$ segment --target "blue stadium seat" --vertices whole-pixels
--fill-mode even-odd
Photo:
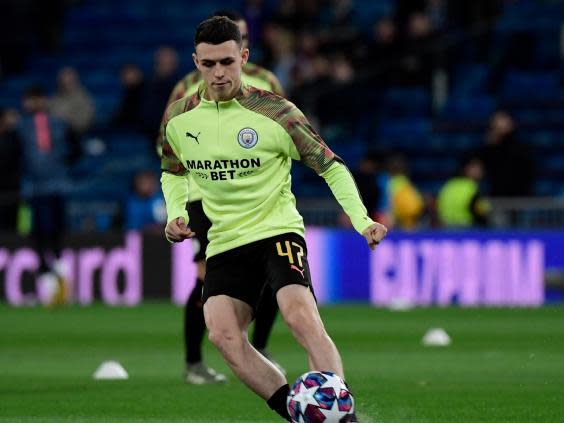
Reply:
[[[441,151],[450,151],[454,153],[458,153],[471,150],[478,148],[482,145],[484,135],[480,132],[442,132],[438,133],[434,133],[431,138],[430,144],[434,150]]]
[[[382,97],[379,105],[380,115],[386,117],[421,117],[430,116],[431,112],[431,97],[429,92],[426,88],[420,87],[414,88],[391,88],[385,91]]]
[[[532,145],[538,148],[546,149],[551,150],[555,143],[554,133],[547,131],[521,131],[521,137]]]
[[[489,66],[485,64],[465,64],[456,68],[452,74],[453,80],[451,96],[457,96],[481,94],[486,92],[488,88],[488,84],[491,74],[491,70]]]
[[[429,119],[417,118],[412,119],[406,119],[391,121],[385,121],[380,124],[378,132],[378,141],[379,145],[389,148],[403,150],[424,148],[428,145],[431,132],[431,122]]]
[[[535,182],[534,189],[535,193],[540,196],[552,196],[557,193],[562,191],[562,182],[558,182],[552,179],[541,179]]]
[[[484,95],[477,95],[473,96],[467,95],[454,95],[449,97],[447,102],[441,113],[441,118],[452,121],[487,121],[490,117],[497,107],[497,102],[492,96]]]
[[[560,99],[562,96],[560,85],[559,76],[556,72],[537,72],[509,71],[505,78],[502,89],[502,96],[507,101],[521,103],[536,101]]]

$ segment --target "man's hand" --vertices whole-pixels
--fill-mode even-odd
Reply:
[[[187,226],[185,222],[183,217],[179,217],[167,223],[165,230],[165,235],[168,240],[172,242],[181,242],[196,235]]]
[[[381,240],[386,236],[387,232],[387,228],[383,225],[379,223],[375,223],[366,229],[365,229],[362,234],[365,238],[371,250],[374,250]]]

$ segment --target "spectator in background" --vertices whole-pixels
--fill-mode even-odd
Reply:
[[[51,99],[49,104],[51,113],[65,122],[77,137],[79,137],[89,130],[93,123],[95,115],[95,110],[94,103],[90,94],[81,83],[77,71],[71,67],[64,67],[58,73],[58,87],[56,93]]]
[[[336,84],[345,84],[349,83],[353,81],[355,75],[355,71],[352,65],[348,59],[343,55],[336,55],[332,61],[333,66],[333,70],[332,74],[333,80]]]
[[[437,204],[437,210],[440,222],[443,226],[456,227],[486,226],[487,218],[489,211],[489,205],[485,199],[483,199],[480,193],[479,184],[483,177],[484,172],[482,163],[479,158],[470,156],[463,161],[460,168],[459,174],[445,183],[439,192]]]
[[[125,208],[125,226],[127,230],[147,230],[161,233],[166,222],[166,209],[159,182],[155,173],[151,171],[142,171],[135,175],[133,186],[133,192],[127,197]]]
[[[162,113],[166,106],[170,94],[180,78],[179,71],[179,62],[178,53],[173,48],[167,47],[161,47],[155,52],[154,59],[154,73],[151,80],[146,84],[142,111],[142,115],[146,133],[152,141],[157,138],[159,132]]]
[[[293,73],[293,78],[297,88],[300,89],[300,87],[309,83],[315,83],[318,79],[326,77],[330,72],[327,66],[320,67],[318,61],[321,56],[320,49],[320,41],[316,34],[309,31],[305,31],[298,35],[300,42],[295,45],[296,49],[292,53],[296,55]],[[275,48],[277,41],[276,31],[272,36],[266,38],[269,42]]]
[[[111,120],[111,126],[118,128],[136,130],[141,130],[142,126],[141,105],[143,104],[144,78],[142,70],[136,64],[124,64],[120,71],[120,79],[122,87],[122,93],[120,103]]]
[[[366,66],[373,74],[372,78],[374,83],[384,86],[388,85],[394,81],[395,73],[397,69],[400,52],[398,33],[397,27],[393,19],[389,17],[384,17],[374,24],[372,32],[372,38],[367,45],[365,51],[361,51],[357,53],[356,66]]]
[[[389,158],[388,165],[389,175],[390,173],[389,187],[392,217],[396,226],[402,229],[411,230],[416,228],[424,210],[424,202],[420,193],[412,183],[409,178],[407,160],[400,154],[394,154]]]
[[[433,26],[429,16],[424,13],[415,13],[409,17],[407,25],[404,43],[405,43],[402,60],[402,79],[401,83],[405,85],[430,85],[433,70],[435,63],[436,48],[435,43],[436,39]]]
[[[317,95],[317,100],[315,106],[314,115],[318,118],[321,125],[329,125],[340,119],[345,120],[354,120],[358,115],[358,109],[354,108],[345,108],[335,107],[335,99],[339,99],[339,102],[343,104],[356,104],[359,108],[359,94],[358,87],[353,85],[355,78],[356,72],[348,58],[340,54],[331,57],[328,61],[331,70],[330,75],[328,89],[320,91]]]
[[[490,124],[485,139],[485,145],[478,151],[478,156],[484,164],[486,179],[489,186],[489,194],[493,197],[504,197],[527,196],[533,195],[535,176],[535,163],[533,151],[529,146],[519,141],[517,135],[515,122],[509,113],[503,110],[499,110],[494,113],[490,120]]]
[[[40,261],[38,281],[41,289],[49,292],[49,301],[54,304],[62,302],[66,299],[66,287],[60,262],[58,262],[62,247],[63,236],[65,232],[65,212],[64,193],[68,190],[69,184],[68,174],[69,132],[65,123],[48,113],[48,100],[41,87],[30,87],[25,93],[23,99],[23,108],[26,113],[22,118],[18,130],[22,142],[23,176],[23,194],[29,203],[32,214],[32,238],[39,255]]]
[[[19,116],[15,110],[5,109],[0,109],[0,163],[3,163],[0,167],[0,233],[15,233],[17,228],[17,220],[18,214],[21,171],[21,143],[16,130],[18,124]]]

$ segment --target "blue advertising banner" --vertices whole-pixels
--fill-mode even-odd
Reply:
[[[555,232],[439,231],[406,233],[392,231],[374,252],[369,249],[363,237],[350,230],[309,227],[306,231],[308,258],[318,303],[368,302],[381,306],[405,305],[410,306],[445,305],[478,306],[539,306],[558,296],[548,296],[547,280],[564,280],[564,231]],[[196,271],[192,258],[192,246],[189,241],[171,246],[161,236],[131,232],[120,235],[70,238],[63,253],[62,266],[74,302],[84,305],[100,300],[111,305],[137,305],[146,298],[168,298],[177,304],[184,304],[194,284]],[[13,305],[26,305],[48,301],[48,294],[37,280],[38,255],[24,240],[10,241],[0,239],[0,297]]]
[[[380,305],[403,303],[410,305],[440,305],[459,304],[465,306],[489,305],[494,306],[533,306],[545,303],[545,279],[548,274],[564,274],[564,232],[480,232],[472,231],[416,232],[412,233],[392,232],[373,253],[368,249],[363,238],[349,231],[341,230],[315,229],[307,234],[314,281],[319,288],[321,302],[368,301]]]

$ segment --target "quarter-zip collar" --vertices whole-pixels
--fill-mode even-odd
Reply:
[[[211,100],[206,97],[208,97],[207,88],[204,81],[202,81],[199,86],[198,91],[198,95],[202,103],[216,107],[227,105],[234,102],[239,100],[244,97],[245,97],[248,91],[248,86],[241,81],[241,84],[236,94],[232,99],[224,101],[217,101]]]

